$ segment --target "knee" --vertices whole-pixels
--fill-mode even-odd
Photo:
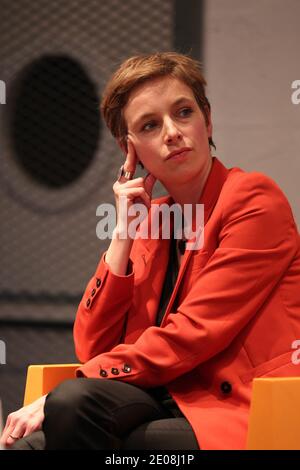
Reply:
[[[70,443],[75,439],[80,428],[79,424],[81,412],[86,396],[86,389],[84,379],[71,379],[62,383],[49,393],[45,402],[44,413],[43,430],[46,440],[46,449],[52,449],[69,448]]]
[[[86,393],[85,392],[85,379],[71,379],[63,382],[50,392],[47,397],[44,410],[46,420],[52,417],[56,419],[66,418],[70,418],[76,414],[81,408],[84,402]]]

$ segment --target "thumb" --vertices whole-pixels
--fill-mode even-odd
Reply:
[[[144,181],[144,186],[146,191],[149,195],[151,198],[152,194],[153,188],[157,178],[150,173],[148,173],[145,178]]]
[[[8,437],[6,442],[5,445],[9,447],[10,446],[16,442],[16,440],[11,438],[12,437]]]

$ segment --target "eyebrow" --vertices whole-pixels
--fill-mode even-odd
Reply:
[[[145,119],[153,117],[157,113],[153,112],[149,112],[151,113],[147,113],[143,114],[136,119],[134,121],[132,125],[134,127],[136,127],[139,123]],[[191,98],[182,96],[183,97],[179,97],[171,106],[175,106],[180,104],[183,102],[187,102],[187,101],[191,102],[192,101]]]

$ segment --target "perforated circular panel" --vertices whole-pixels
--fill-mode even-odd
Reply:
[[[49,188],[59,189],[77,180],[91,163],[94,157],[100,133],[100,120],[99,99],[96,88],[90,79],[88,74],[78,62],[68,56],[46,55],[34,61],[22,70],[14,84],[13,96],[14,100],[9,103],[11,119],[9,126],[11,143],[16,160],[33,179]]]

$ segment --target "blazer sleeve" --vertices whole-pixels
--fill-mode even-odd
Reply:
[[[108,378],[121,380],[143,387],[153,387],[165,384],[186,373],[225,349],[234,338],[257,313],[289,266],[298,248],[298,234],[290,207],[284,195],[275,183],[265,176],[258,173],[244,173],[222,196],[222,218],[220,222],[219,245],[203,269],[196,278],[190,291],[176,311],[169,314],[166,322],[162,328],[153,326],[145,330],[134,344],[119,344],[109,352],[98,355],[89,361],[77,371],[77,376],[98,377],[101,369],[107,370]],[[116,376],[110,373],[111,368],[116,368],[121,372]]]
[[[133,265],[130,259],[128,266],[128,275],[120,276],[112,273],[108,265],[105,261],[105,252],[101,258],[94,275],[90,280],[87,286],[77,311],[73,331],[76,354],[80,361],[84,362],[93,356],[112,349],[115,346],[120,343],[123,333],[127,313],[130,307],[133,296],[134,276]]]

